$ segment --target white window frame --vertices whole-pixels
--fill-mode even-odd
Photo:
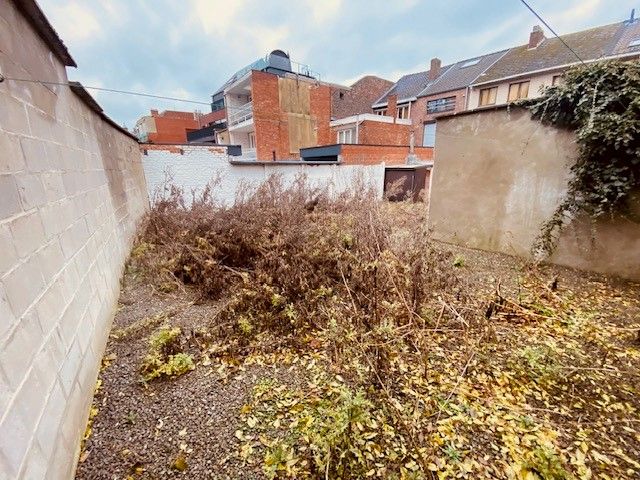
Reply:
[[[355,127],[344,129],[337,131],[337,144],[353,144],[357,143],[357,139],[355,137]]]
[[[250,149],[256,148],[256,143],[255,132],[248,132],[248,137],[249,147],[247,148],[252,148]]]
[[[407,103],[407,104],[398,105],[397,108],[397,118],[400,119],[409,119],[410,115],[411,103]],[[400,112],[406,112],[406,116],[403,116],[403,113]]]
[[[385,108],[380,109],[374,110],[375,115],[386,116],[387,112],[387,109]]]

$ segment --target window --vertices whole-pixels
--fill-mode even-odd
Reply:
[[[337,132],[337,143],[342,144],[351,144],[356,143],[355,132],[354,127],[349,129],[341,130]]]
[[[377,115],[386,116],[387,112],[387,110],[385,109],[381,109],[377,110],[374,110],[374,113]]]
[[[475,58],[477,59],[472,59],[467,61],[463,64],[462,64],[460,68],[464,68],[476,65],[480,62],[480,58]]]
[[[563,78],[563,76],[561,75],[554,75],[552,79],[552,86],[554,86],[562,84]]]
[[[407,119],[409,118],[410,108],[410,104],[405,104],[397,107],[397,118],[400,119]]]
[[[428,147],[434,147],[435,143],[436,123],[424,123],[423,140],[423,146]]]
[[[640,38],[636,38],[632,40],[631,40],[628,45],[630,47],[636,47],[640,46]]]
[[[339,92],[339,98],[342,99],[344,98],[344,92]]]
[[[455,110],[456,102],[456,96],[442,98],[434,100],[427,101],[427,113],[431,114]]]
[[[523,81],[525,82],[514,83],[509,85],[508,103],[519,99],[523,99],[528,97],[529,81]]]
[[[497,93],[498,87],[491,87],[489,88],[481,89],[480,92],[479,102],[479,106],[494,105],[496,102]]]
[[[249,148],[254,149],[252,148],[256,148],[255,136],[255,132],[249,132],[248,134]]]

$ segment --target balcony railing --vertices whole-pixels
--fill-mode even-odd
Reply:
[[[456,104],[456,97],[449,97],[440,99],[428,101],[427,104],[427,113],[431,114],[450,111],[455,110]]]
[[[227,107],[228,115],[228,126],[231,127],[237,125],[250,119],[253,117],[253,105],[251,101],[239,107],[233,107],[229,106]]]

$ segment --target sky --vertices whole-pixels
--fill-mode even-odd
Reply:
[[[104,87],[209,102],[211,95],[236,71],[277,48],[288,51],[292,60],[308,65],[325,81],[348,85],[367,73],[395,81],[404,74],[427,70],[431,58],[439,57],[445,64],[526,43],[532,26],[541,23],[517,0],[148,0],[38,0],[41,7],[69,49],[79,68],[68,68],[68,77],[89,86]],[[635,6],[640,14],[640,0],[528,0],[559,35],[627,19]],[[177,110],[211,110],[207,106],[91,91],[110,118],[131,129],[139,117],[148,113],[151,108]]]

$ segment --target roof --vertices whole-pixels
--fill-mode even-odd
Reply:
[[[373,104],[385,103],[387,99],[390,95],[397,95],[398,100],[402,100],[416,97],[428,86],[436,81],[429,80],[429,70],[421,72],[405,75],[398,80],[393,86]],[[439,78],[452,66],[442,66]]]
[[[419,97],[438,94],[465,88],[472,84],[478,77],[481,73],[490,67],[498,60],[508,52],[508,50],[502,50],[500,51],[464,60],[452,65],[446,72],[420,92],[417,96]]]
[[[544,39],[538,47],[529,49],[527,44],[512,48],[484,73],[480,75],[474,83],[479,84],[517,76],[531,72],[551,69],[577,63],[578,59],[557,37]],[[637,28],[635,23],[619,22],[612,24],[601,26],[561,36],[564,41],[572,48],[583,61],[591,61],[621,53],[617,51],[623,48],[618,45],[625,34],[628,28]]]
[[[28,21],[41,38],[49,47],[58,59],[66,66],[77,67],[77,65],[71,56],[67,48],[38,5],[34,0],[13,0],[17,8]]]

